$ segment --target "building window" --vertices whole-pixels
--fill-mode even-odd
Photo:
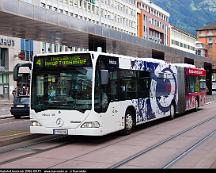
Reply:
[[[3,48],[0,48],[0,67],[6,67],[6,53],[7,49]]]
[[[53,49],[52,51],[52,45],[53,44],[49,43],[48,50],[49,53],[52,53]]]
[[[9,80],[9,75],[6,73],[0,73],[0,98],[8,98],[9,96],[9,82],[8,84]]]
[[[63,50],[63,46],[61,44],[60,46],[60,52],[64,51]]]
[[[54,47],[54,52],[58,52],[58,44],[55,44]]]
[[[196,54],[200,56],[201,56],[201,50],[196,50]]]
[[[46,51],[46,42],[43,42],[42,45],[42,53],[45,53]]]
[[[57,7],[53,7],[53,9],[56,13],[58,10],[58,8]]]
[[[46,4],[45,3],[41,3],[41,7],[45,8],[46,6]]]
[[[21,53],[22,51],[25,55],[25,60],[28,61],[32,61],[33,55],[33,40],[31,40],[21,39]]]
[[[208,37],[208,44],[212,44],[213,43],[212,38],[213,37]]]
[[[208,48],[212,48],[212,43],[208,43]]]

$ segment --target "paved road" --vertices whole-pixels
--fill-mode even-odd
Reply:
[[[10,115],[10,105],[3,105],[5,106],[0,106],[0,118],[4,116],[6,116]]]
[[[88,138],[76,139],[76,137],[69,137],[64,140],[51,141],[16,149],[8,153],[1,154],[0,163],[0,168],[110,168],[110,167],[123,159],[127,158],[134,154],[139,152],[144,149],[150,148],[154,145],[167,138],[169,138],[188,128],[200,123],[207,119],[212,118],[206,123],[200,125],[187,133],[183,133],[180,137],[174,139],[161,147],[146,154],[122,166],[122,168],[159,168],[171,158],[175,158],[178,153],[184,151],[189,146],[211,131],[215,129],[216,119],[216,109],[215,104],[208,104],[197,112],[192,112],[177,118],[171,121],[161,120],[158,122],[152,122],[153,124],[140,127],[130,135],[124,136],[113,134],[101,140],[101,138]],[[216,154],[215,144],[216,140],[216,135],[214,135],[205,142],[196,148],[181,161],[176,164],[173,168],[215,168]]]
[[[10,117],[12,116],[10,112],[10,110],[12,103],[11,105],[8,101],[2,100],[0,100],[0,121],[2,117],[3,118]]]

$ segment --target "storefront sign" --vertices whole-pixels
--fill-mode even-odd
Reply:
[[[0,37],[0,46],[4,46],[13,47],[15,46],[15,41],[11,39],[4,38]]]

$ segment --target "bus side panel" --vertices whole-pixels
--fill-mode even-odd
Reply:
[[[206,102],[206,92],[201,92],[199,96],[199,106],[204,106]]]
[[[128,101],[113,101],[109,103],[109,106],[106,112],[98,114],[100,115],[100,119],[99,121],[102,127],[101,131],[102,135],[104,135],[121,130],[124,128],[125,115],[127,108],[131,106],[132,104],[130,100],[126,100]]]
[[[185,79],[185,74],[184,67],[177,67],[177,81],[178,95],[177,110],[176,110],[178,114],[184,113],[186,109],[186,105],[185,100],[186,102],[185,98],[186,100],[185,95],[185,86],[186,88]]]

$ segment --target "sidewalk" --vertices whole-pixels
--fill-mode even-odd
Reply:
[[[213,95],[207,95],[206,99],[206,103],[216,101],[216,93],[214,91]]]
[[[1,108],[0,110],[0,119],[12,118],[13,116],[13,114],[12,116],[10,112],[1,114]]]
[[[14,116],[12,114],[11,116],[10,110],[11,105],[12,107],[12,103],[11,103],[7,100],[0,100],[0,119],[9,118]]]
[[[12,118],[14,116],[12,115],[9,113],[10,114],[6,114],[0,115],[0,119]]]

